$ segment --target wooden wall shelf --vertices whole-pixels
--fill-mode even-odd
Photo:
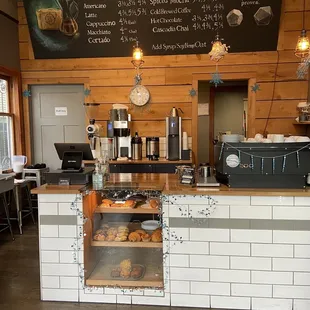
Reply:
[[[310,121],[298,122],[295,121],[293,124],[296,125],[310,125]]]
[[[161,248],[163,247],[163,243],[159,242],[121,242],[97,241],[92,241],[91,245],[93,246],[100,247],[120,247],[139,248]]]

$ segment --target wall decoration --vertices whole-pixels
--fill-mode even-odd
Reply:
[[[310,57],[306,57],[308,58],[303,59],[300,63],[298,67],[296,72],[298,80],[299,79],[305,79],[308,73],[310,65]]]
[[[241,11],[237,9],[232,9],[227,15],[227,21],[230,27],[235,27],[240,26],[243,20],[243,15]]]
[[[255,83],[255,84],[251,86],[251,91],[257,93],[255,92],[262,90],[260,88],[260,84]]]
[[[132,46],[138,38],[143,44],[143,50],[148,55],[166,55],[203,54],[211,48],[211,42],[219,29],[222,36],[234,43],[230,51],[234,53],[242,52],[275,51],[277,46],[282,0],[272,0],[249,1],[231,0],[159,1],[134,1],[86,0],[82,1],[74,0],[23,0],[25,8],[35,59],[85,58],[100,57],[129,57]],[[245,40],[248,38],[264,38],[264,40]]]
[[[221,74],[220,76],[219,72],[214,72],[216,73],[212,73],[211,76],[212,77],[210,81],[211,84],[214,84],[215,88],[216,87],[219,85],[224,83],[221,78]]]
[[[23,93],[23,97],[31,97],[31,91],[29,90],[24,90]]]
[[[302,146],[298,149],[293,151],[289,151],[286,153],[281,155],[273,156],[265,156],[255,155],[247,151],[244,151],[243,149],[233,145],[225,142],[223,142],[221,146],[221,148],[219,156],[219,160],[221,160],[223,153],[225,147],[228,147],[236,151],[239,155],[239,157],[242,156],[240,155],[249,157],[249,159],[251,163],[251,170],[253,170],[254,166],[254,160],[255,158],[260,160],[260,169],[262,174],[264,174],[264,169],[265,161],[271,161],[272,165],[272,170],[273,174],[275,173],[276,165],[276,161],[277,159],[281,161],[282,159],[282,168],[281,170],[283,174],[285,171],[287,159],[290,156],[294,156],[296,160],[296,165],[299,169],[300,165],[300,155],[299,155],[301,151],[310,147],[310,143],[308,143]],[[238,157],[237,155],[229,155],[226,160],[227,160],[229,156],[233,156]],[[238,166],[237,164],[236,167]]]
[[[85,97],[88,97],[91,93],[91,89],[87,88],[85,90],[84,88],[84,93]]]
[[[273,16],[273,12],[271,6],[263,6],[265,7],[260,7],[254,15],[254,19],[257,25],[260,26],[268,26],[272,20]]]
[[[197,91],[193,88],[189,91],[189,95],[192,97],[196,96],[197,95]]]

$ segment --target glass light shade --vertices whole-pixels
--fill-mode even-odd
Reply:
[[[212,43],[212,48],[209,54],[211,58],[211,60],[218,62],[220,60],[228,53],[228,47],[224,44],[222,43],[220,38],[219,35],[216,35],[215,39]]]
[[[134,67],[138,68],[142,66],[144,62],[143,59],[143,52],[141,48],[139,46],[139,42],[137,41],[135,46],[134,46],[132,58],[132,63],[134,66]]]
[[[134,61],[138,61],[143,60],[143,52],[141,48],[139,47],[135,47],[133,51],[133,59]]]
[[[295,55],[300,58],[304,58],[308,56],[309,54],[310,43],[305,29],[303,29],[298,39],[295,51]]]

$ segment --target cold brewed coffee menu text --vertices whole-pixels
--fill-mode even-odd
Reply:
[[[131,56],[133,46],[138,38],[145,55],[207,54],[210,50],[213,39],[218,32],[232,52],[272,51],[277,49],[279,26],[281,11],[281,0],[137,0],[24,0],[25,8],[35,56],[39,59],[58,58],[78,58]]]

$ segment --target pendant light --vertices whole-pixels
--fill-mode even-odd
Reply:
[[[132,63],[136,69],[140,68],[144,63],[143,58],[143,52],[141,48],[139,47],[139,43],[137,40],[136,43],[133,49],[132,61],[131,61]]]
[[[226,46],[228,45],[222,43],[223,39],[220,38],[219,31],[218,9],[219,7],[218,0],[215,0],[215,20],[216,32],[215,39],[212,43],[212,48],[210,52],[209,53],[210,59],[216,63],[216,65],[215,72],[212,73],[210,83],[215,85],[213,86],[217,87],[219,85],[223,83],[221,76],[218,70],[218,63],[228,52],[229,46]]]
[[[304,0],[303,7],[303,28],[301,32],[301,34],[298,38],[298,39],[295,51],[295,56],[296,56],[300,58],[304,58],[308,56],[309,56],[310,41],[309,40],[305,27],[305,0]]]
[[[212,48],[210,52],[209,53],[211,60],[217,62],[223,58],[228,52],[228,46],[227,48],[226,44],[223,44],[218,33],[217,33],[215,37],[215,39],[212,43]]]

